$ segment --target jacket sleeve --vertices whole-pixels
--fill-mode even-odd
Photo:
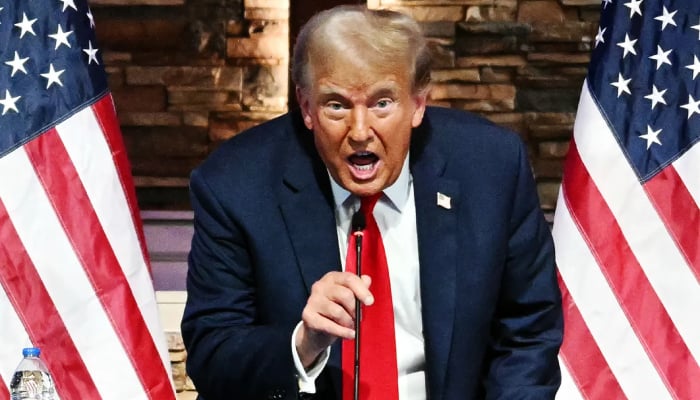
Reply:
[[[223,206],[203,177],[196,171],[192,174],[190,187],[195,229],[188,261],[189,265],[187,284],[188,297],[182,323],[182,333],[187,352],[187,371],[202,399],[210,400],[225,399],[296,399],[298,390],[291,350],[291,335],[295,324],[261,324],[256,315],[256,274],[253,257],[248,247],[244,230]]]
[[[553,399],[560,384],[560,371],[557,357],[563,334],[563,322],[561,296],[556,276],[553,244],[549,227],[542,215],[534,181],[525,150],[521,143],[519,154],[519,167],[517,184],[513,191],[512,212],[509,222],[509,238],[500,295],[495,317],[484,385],[487,399],[529,399],[536,400]]]

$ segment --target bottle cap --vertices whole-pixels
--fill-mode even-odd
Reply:
[[[36,347],[29,347],[23,349],[22,353],[24,357],[39,357],[40,353],[40,349]]]

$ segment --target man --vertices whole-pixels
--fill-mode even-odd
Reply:
[[[426,107],[430,74],[428,49],[416,22],[400,13],[341,6],[313,17],[300,33],[294,52],[293,73],[300,109],[261,125],[226,142],[191,174],[191,192],[196,221],[188,277],[188,299],[181,329],[188,352],[187,369],[202,399],[294,399],[301,393],[319,399],[347,400],[353,391],[352,353],[346,351],[355,335],[355,301],[362,302],[361,345],[379,341],[379,349],[361,348],[360,399],[552,399],[560,382],[557,354],[562,338],[562,316],[549,229],[542,216],[524,146],[516,135],[465,112]],[[355,276],[352,261],[351,217],[368,198],[379,199],[373,211],[362,210],[378,226],[386,257],[386,283],[376,275]],[[372,330],[370,315],[387,304],[394,316],[389,335]],[[374,354],[390,348],[391,362],[371,360]],[[387,395],[372,385],[385,385],[393,394]]]

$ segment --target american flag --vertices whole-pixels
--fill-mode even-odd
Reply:
[[[700,0],[604,0],[601,6],[601,18],[587,78],[584,82],[554,221],[554,232],[558,265],[565,306],[565,338],[561,353],[564,379],[558,399],[643,399],[700,399]]]
[[[94,18],[85,0],[0,0],[0,285],[0,400],[9,400],[9,382],[25,347],[38,346],[57,386],[58,395],[64,399],[175,399],[167,347],[161,330],[129,165],[108,88],[100,51],[94,35]]]

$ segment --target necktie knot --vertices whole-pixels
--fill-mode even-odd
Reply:
[[[367,219],[370,217],[376,204],[379,199],[383,194],[383,192],[379,192],[370,196],[362,197],[360,199],[361,205],[360,209]]]

